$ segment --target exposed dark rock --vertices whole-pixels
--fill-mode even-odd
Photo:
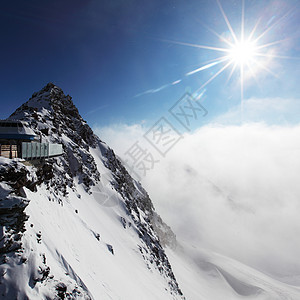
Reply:
[[[114,255],[114,253],[113,246],[109,244],[107,244],[107,247],[110,252]]]
[[[65,299],[67,290],[67,286],[63,283],[60,283],[56,285],[57,295],[59,298],[60,299]]]

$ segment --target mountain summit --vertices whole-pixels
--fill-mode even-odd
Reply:
[[[2,278],[0,284],[0,298],[5,299],[170,299],[184,299],[174,275],[163,246],[176,247],[176,238],[172,231],[157,214],[147,193],[140,184],[131,177],[113,151],[94,134],[92,130],[80,115],[70,96],[66,96],[61,89],[50,82],[41,90],[37,92],[7,119],[25,120],[42,142],[58,143],[63,145],[63,155],[42,161],[26,162],[20,159],[9,159],[0,157],[0,222],[1,228],[0,255],[0,270]]]

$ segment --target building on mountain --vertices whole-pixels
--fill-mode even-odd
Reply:
[[[30,128],[26,122],[18,120],[0,120],[0,156],[12,159],[13,158],[21,158],[29,160],[52,157],[60,155],[64,152],[61,144],[42,143],[40,137]]]

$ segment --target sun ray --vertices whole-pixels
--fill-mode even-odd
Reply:
[[[257,84],[258,82],[256,78],[255,73],[253,69],[252,64],[253,63],[251,60],[251,64],[249,63],[247,63],[247,67],[252,77],[256,82]]]
[[[201,67],[189,72],[185,74],[185,76],[189,76],[204,70],[212,67],[225,61],[229,59],[228,56],[225,56],[215,61],[205,65]]]
[[[228,57],[228,55],[226,55],[224,56],[218,57],[207,61],[203,63],[204,65],[207,64],[220,60],[224,58],[224,59]]]
[[[277,55],[265,53],[257,53],[254,55],[259,56],[272,58],[287,59],[296,60],[300,60],[300,57],[295,57],[287,56]]]
[[[247,66],[249,71],[252,76],[252,77],[254,80],[256,85],[260,88],[262,88],[262,83],[263,82],[259,81],[258,80],[253,67],[253,61],[252,64],[248,64]],[[273,74],[272,75],[273,77]]]
[[[215,74],[202,85],[196,90],[196,93],[202,89],[214,79],[224,71],[228,68],[228,65],[229,67],[231,63],[230,61],[224,66]]]
[[[258,60],[254,60],[253,63],[255,64],[266,71],[270,74],[274,76],[276,78],[278,78],[278,75],[273,72],[267,67],[262,63],[261,64]]]
[[[252,30],[248,37],[248,40],[251,41],[254,35],[259,24],[261,20],[261,18],[259,18]]]
[[[233,38],[236,43],[238,42],[238,40],[235,33],[234,32],[230,23],[227,17],[219,0],[216,0],[220,9],[221,12],[226,23],[229,30],[230,31]]]
[[[228,49],[224,48],[209,46],[202,45],[190,43],[176,41],[168,40],[162,40],[162,41],[171,43],[180,45],[193,47],[197,48],[201,48],[203,49],[219,51],[224,52],[228,52]]]
[[[202,25],[206,28],[221,40],[226,43],[229,47],[232,47],[234,44],[229,41],[221,35],[219,34],[208,26],[204,24]]]
[[[287,41],[288,40],[290,39],[288,38],[284,39],[275,41],[265,44],[259,45],[261,46],[256,46],[256,50],[264,49],[265,48],[276,45],[277,44],[279,44]]]
[[[225,84],[227,85],[231,78],[236,68],[237,64],[238,63],[232,63],[232,67],[228,77]]]
[[[274,23],[270,26],[268,26],[268,28],[256,38],[254,42],[256,43],[271,30],[281,22],[282,22],[282,20],[288,16],[292,11],[292,9],[291,9]]]
[[[241,22],[241,43],[245,42],[244,41],[244,12],[245,14],[244,10],[244,6],[245,6],[244,0],[242,0],[242,7]]]

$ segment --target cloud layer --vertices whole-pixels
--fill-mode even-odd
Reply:
[[[154,203],[157,210],[176,233],[178,238],[198,247],[206,248],[239,260],[263,271],[282,278],[290,282],[295,282],[300,272],[299,254],[300,250],[300,223],[299,219],[300,203],[300,126],[270,126],[254,123],[241,126],[205,126],[191,134],[185,134],[184,139],[175,146],[142,180]],[[99,129],[98,134],[104,140],[122,157],[130,145],[139,140],[143,146],[151,150],[151,146],[144,141],[142,136],[145,131],[142,125],[117,125],[113,127]]]

